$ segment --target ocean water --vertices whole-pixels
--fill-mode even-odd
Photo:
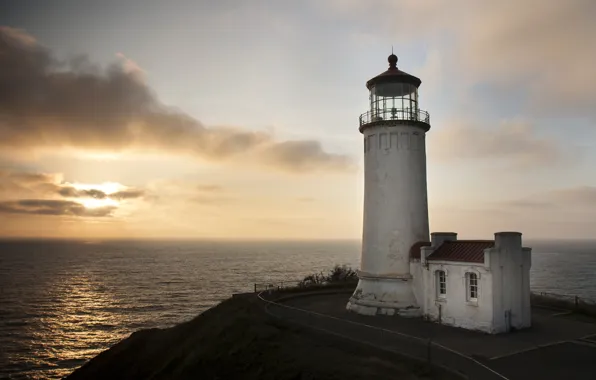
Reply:
[[[59,378],[68,374],[92,357],[139,329],[169,326],[190,319],[234,293],[252,291],[254,282],[272,282],[296,280],[314,272],[328,269],[337,264],[346,264],[357,268],[359,261],[360,242],[354,241],[284,242],[198,242],[178,241],[166,242],[144,241],[79,242],[71,241],[0,241],[0,378],[22,379]],[[533,247],[532,290],[578,295],[596,300],[596,241],[529,242],[524,244]]]

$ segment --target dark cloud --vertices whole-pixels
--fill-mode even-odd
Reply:
[[[95,208],[87,208],[83,205],[77,202],[60,200],[34,199],[25,199],[27,200],[7,201],[0,201],[0,213],[23,214],[42,215],[65,216],[94,217],[104,217],[109,216],[117,208],[112,206],[107,206]]]
[[[106,193],[100,190],[94,189],[77,189],[73,187],[69,186],[62,187],[58,187],[57,193],[63,197],[72,198],[86,198],[103,199],[107,198]]]
[[[22,172],[6,170],[0,170],[0,194],[7,194],[11,195],[18,194],[26,196],[36,194],[52,194],[57,193],[60,189],[57,183],[59,179],[55,174],[36,173]]]
[[[112,199],[119,200],[134,199],[143,197],[145,195],[145,191],[138,189],[130,189],[121,191],[109,194],[106,196]]]
[[[39,45],[32,37],[21,31],[6,27],[0,27],[0,131],[0,148],[29,148],[66,146],[110,150],[133,148],[157,149],[182,154],[188,154],[214,160],[237,158],[247,162],[253,161],[288,171],[325,170],[345,170],[353,167],[348,157],[326,153],[317,141],[295,141],[277,142],[270,134],[233,128],[207,128],[190,116],[160,103],[153,91],[145,84],[137,67],[128,61],[123,64],[114,64],[102,71],[81,56],[68,62],[58,61],[49,50]]]
[[[99,189],[79,189],[69,184],[62,181],[61,177],[55,174],[21,172],[4,170],[0,170],[0,193],[6,193],[11,196],[18,195],[25,193],[32,193],[49,196],[54,195],[59,195],[65,198],[84,198],[103,199],[110,198],[116,200],[121,200],[141,198],[145,196],[146,192],[141,189],[129,188],[108,194]]]
[[[350,166],[345,157],[324,152],[319,142],[310,140],[297,141],[288,141],[282,142],[268,146],[264,151],[264,159],[272,164],[279,165],[283,167],[290,167],[296,171],[311,171],[323,168],[327,168],[335,170],[344,170]]]
[[[14,180],[26,184],[32,184],[47,183],[51,182],[55,179],[55,175],[42,173],[30,173],[22,172],[4,171],[0,171],[0,177],[9,177]]]
[[[89,217],[104,217],[111,216],[118,209],[118,205],[109,205],[109,199],[120,201],[146,197],[146,193],[143,189],[128,188],[108,194],[101,190],[92,188],[84,189],[79,189],[68,183],[63,182],[61,176],[53,174],[20,172],[16,171],[0,170],[0,213],[7,214],[17,214]],[[108,200],[105,206],[89,208],[76,199],[86,199]],[[54,199],[58,197],[69,198],[71,199]]]
[[[113,193],[108,194],[101,190],[95,189],[77,189],[71,186],[65,185],[67,186],[57,186],[57,193],[62,196],[68,198],[85,198],[104,199],[108,198],[116,200],[120,200],[140,198],[144,196],[145,192],[139,189],[129,189],[120,191]]]

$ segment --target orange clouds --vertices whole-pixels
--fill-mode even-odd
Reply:
[[[206,127],[192,117],[162,104],[150,88],[138,77],[141,70],[137,64],[122,55],[123,65],[114,64],[102,72],[81,56],[68,64],[58,60],[45,48],[37,44],[33,38],[21,31],[4,27],[0,31],[0,121],[0,147],[4,149],[24,148],[29,149],[65,147],[89,148],[110,151],[120,151],[130,149],[153,151],[158,150],[173,154],[189,155],[213,161],[231,160],[236,163],[259,165],[291,172],[322,170],[346,171],[352,168],[352,161],[346,156],[325,152],[319,142],[310,140],[290,141],[277,141],[271,134],[238,128]]]
[[[9,171],[0,171],[0,213],[13,214],[47,215],[60,216],[99,217],[112,216],[119,207],[121,201],[141,198],[145,196],[145,191],[141,189],[128,188],[119,184],[117,191],[109,191],[105,185],[77,185],[63,182],[61,176],[53,174],[19,172]]]

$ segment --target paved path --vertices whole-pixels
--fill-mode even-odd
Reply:
[[[428,340],[404,335],[388,330],[360,323],[314,313],[287,306],[283,304],[270,304],[268,308],[270,313],[282,319],[335,335],[340,337],[386,350],[402,355],[424,360],[430,359],[433,364],[444,366],[456,371],[472,379],[500,380],[507,379],[487,367],[455,352],[432,345],[429,350]]]
[[[540,379],[594,379],[596,371],[596,324],[579,321],[567,316],[553,316],[557,312],[533,309],[533,328],[509,334],[491,335],[464,330],[413,319],[380,316],[370,317],[347,312],[344,307],[349,294],[328,294],[286,299],[282,305],[270,305],[269,310],[275,315],[288,320],[320,329],[381,348],[422,359],[428,356],[428,339],[447,349],[433,347],[430,352],[432,362],[452,368],[468,375],[470,379],[508,379],[512,380],[533,378]],[[487,366],[504,376],[493,373]],[[475,362],[465,357],[474,357]]]

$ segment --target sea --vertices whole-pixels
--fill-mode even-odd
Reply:
[[[192,318],[235,293],[253,291],[255,283],[269,283],[298,280],[309,274],[328,270],[337,264],[358,268],[360,256],[360,241],[106,241],[0,240],[0,379],[22,379],[63,378],[91,358],[137,330],[156,327],[167,327]],[[596,300],[596,241],[524,241],[524,245],[533,247],[531,286],[534,291],[573,295]]]

